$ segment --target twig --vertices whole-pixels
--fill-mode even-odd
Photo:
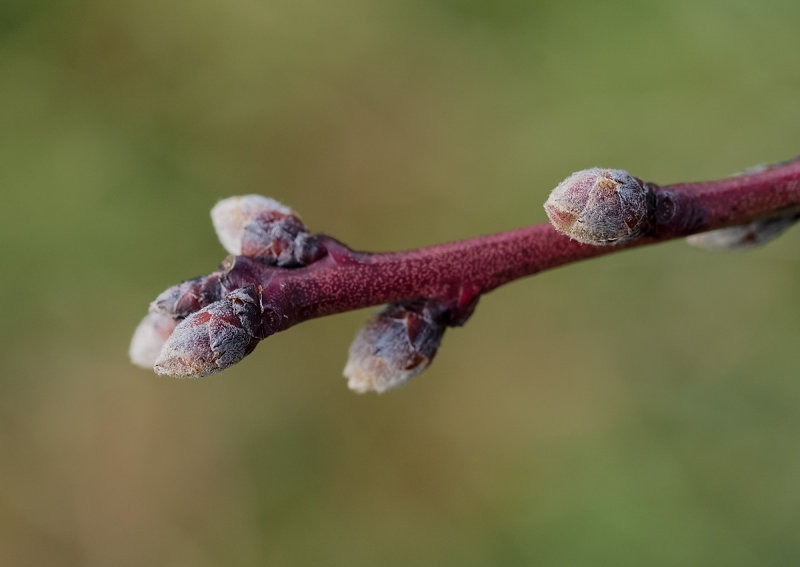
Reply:
[[[794,221],[800,209],[800,160],[716,181],[659,186],[632,178],[622,181],[614,170],[589,170],[574,175],[599,175],[605,185],[594,180],[594,192],[602,189],[601,202],[610,195],[617,196],[624,183],[640,183],[642,213],[632,220],[623,197],[621,216],[629,230],[615,245],[584,244],[559,233],[551,224],[540,224],[506,232],[402,252],[376,254],[354,251],[329,236],[303,234],[303,225],[290,210],[292,233],[286,242],[303,240],[303,250],[280,248],[284,257],[307,258],[307,266],[283,267],[264,257],[230,256],[219,271],[167,291],[154,303],[154,313],[180,320],[156,363],[156,372],[182,376],[205,375],[220,370],[246,356],[260,339],[309,319],[366,307],[435,298],[450,327],[465,322],[480,296],[509,281],[580,260],[730,226],[746,225],[760,219],[791,216]],[[598,193],[578,212],[547,210],[554,222],[567,217],[570,223],[582,222]],[[557,188],[575,192],[576,184],[568,179]],[[611,240],[603,236],[597,244]]]

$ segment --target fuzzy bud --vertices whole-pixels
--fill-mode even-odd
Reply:
[[[551,193],[544,207],[551,222],[557,230],[582,243],[597,245],[617,244],[637,238],[650,229],[654,208],[654,195],[652,189],[645,183],[623,170],[594,168],[574,173],[558,185]]]
[[[212,222],[219,239],[225,249],[230,253],[236,255],[242,255],[241,242],[244,226],[257,214],[264,211],[274,211],[286,215],[295,214],[290,208],[273,199],[257,195],[246,195],[227,198],[220,201],[212,208],[211,213]]]
[[[129,349],[129,355],[132,362],[137,365],[146,368],[152,368],[161,351],[163,346],[177,325],[177,321],[160,313],[150,313],[140,322],[135,331]]]
[[[800,220],[800,213],[794,212],[774,216],[749,223],[697,234],[687,237],[687,242],[693,246],[710,249],[747,250],[759,247],[775,239]]]
[[[348,387],[358,393],[373,391],[381,393],[402,385],[425,370],[433,359],[441,342],[446,326],[444,319],[445,312],[435,300],[397,303],[387,306],[375,314],[359,332],[350,348],[348,361],[343,373],[348,380]]]
[[[796,157],[791,159],[774,163],[764,163],[755,165],[744,169],[734,174],[736,176],[742,176],[755,174],[789,165],[795,162],[800,161],[800,157]]]
[[[285,267],[300,266],[310,263],[318,256],[319,250],[316,239],[308,230],[294,211],[275,200],[257,195],[247,195],[239,197],[232,197],[221,201],[214,206],[211,212],[212,221],[218,236],[225,249],[232,254],[257,258],[267,263]]]
[[[177,325],[161,351],[154,365],[154,369],[157,374],[179,377],[203,377],[220,371],[240,361],[254,349],[259,339],[260,313],[257,296],[252,288],[241,288],[231,293],[224,299],[213,303],[189,316]]]
[[[687,243],[700,248],[744,251],[760,247],[776,238],[800,220],[800,213],[793,211],[789,211],[741,225],[728,227],[694,235],[687,237]],[[796,158],[784,162],[759,164],[745,169],[734,175],[738,176],[751,175],[788,165],[800,159]]]
[[[219,273],[213,273],[207,276],[201,276],[171,287],[160,294],[150,305],[150,312],[160,314],[177,319],[184,318],[203,307],[221,299],[223,292]]]

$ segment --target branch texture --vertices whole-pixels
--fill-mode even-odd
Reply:
[[[130,352],[134,362],[171,376],[204,376],[222,370],[249,354],[260,340],[308,319],[389,303],[356,338],[345,373],[355,391],[383,391],[399,385],[426,368],[436,352],[445,328],[466,323],[480,296],[509,281],[580,260],[695,234],[696,244],[728,248],[763,243],[793,224],[800,215],[800,159],[774,166],[763,166],[723,180],[660,186],[644,182],[620,170],[594,169],[573,174],[556,188],[545,206],[553,224],[540,224],[506,232],[409,251],[378,254],[354,251],[329,236],[309,233],[295,212],[276,202],[259,196],[236,197],[219,202],[211,212],[215,228],[230,255],[216,272],[172,287],[158,297],[134,336]]]

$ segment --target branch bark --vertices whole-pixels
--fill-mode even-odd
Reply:
[[[408,251],[388,253],[356,252],[327,235],[314,235],[314,260],[302,267],[282,267],[265,263],[263,259],[239,255],[229,257],[219,271],[174,289],[168,304],[155,302],[155,312],[180,321],[162,351],[155,369],[161,373],[183,376],[203,375],[219,371],[231,363],[231,349],[241,358],[250,352],[257,341],[308,319],[381,304],[435,298],[450,315],[450,326],[464,323],[481,295],[513,280],[573,262],[690,235],[779,216],[800,214],[800,158],[788,163],[720,180],[659,186],[651,183],[645,184],[652,193],[651,221],[645,234],[619,244],[600,246],[580,243],[556,231],[550,223]],[[226,343],[234,333],[241,344],[235,348]],[[225,366],[219,365],[219,348],[227,354]]]
[[[510,281],[573,262],[637,247],[648,246],[676,238],[730,226],[745,224],[757,219],[800,210],[800,159],[789,164],[757,173],[713,181],[659,186],[649,183],[656,196],[655,223],[651,232],[630,242],[609,246],[597,246],[580,243],[556,231],[550,223],[544,223],[501,233],[401,252],[377,254],[354,251],[328,237],[322,237],[322,243],[329,253],[321,260],[301,269],[283,270],[263,266],[248,258],[236,257],[230,276],[240,286],[255,283],[262,285],[262,300],[265,305],[279,305],[289,316],[286,327],[311,318],[377,305],[422,297],[463,297],[463,303]]]

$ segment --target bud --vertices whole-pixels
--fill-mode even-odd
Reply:
[[[219,239],[225,249],[230,253],[236,255],[242,255],[241,245],[242,235],[246,223],[259,212],[266,211],[275,211],[285,215],[290,215],[294,214],[290,208],[273,199],[257,195],[246,195],[227,198],[218,202],[211,210],[212,222]]]
[[[240,361],[254,349],[259,339],[257,335],[260,322],[260,311],[257,298],[252,288],[242,288],[234,291],[224,299],[213,303],[189,316],[177,325],[161,351],[154,365],[154,369],[157,374],[179,377],[203,377],[220,371]]]
[[[150,313],[140,322],[135,331],[129,349],[129,355],[132,362],[137,365],[146,368],[152,368],[163,346],[177,325],[177,321],[160,313]]]
[[[797,161],[800,161],[800,157],[796,157],[791,159],[774,163],[764,163],[755,165],[744,169],[734,174],[734,176],[741,176],[755,174],[789,165]]]
[[[232,197],[219,202],[213,208],[211,212],[212,221],[219,238],[226,250],[233,254],[257,258],[265,262],[281,266],[300,266],[310,263],[317,257],[319,249],[315,238],[291,209],[272,199],[256,195],[248,195],[240,197]]]
[[[441,342],[445,329],[445,311],[434,299],[414,302],[395,303],[387,306],[373,316],[357,335],[349,350],[349,358],[343,373],[348,380],[348,387],[358,393],[373,391],[381,393],[402,385],[425,370],[433,359]]]
[[[697,234],[687,237],[687,243],[700,248],[738,250],[744,251],[760,247],[775,239],[792,226],[800,219],[800,213],[793,211],[782,213],[763,219],[744,224]],[[759,164],[737,172],[734,176],[742,176],[760,173],[769,170],[785,166],[799,160],[800,158],[795,158],[784,162]]]
[[[759,247],[773,240],[800,220],[800,213],[790,212],[745,224],[711,231],[694,235],[687,237],[687,242],[693,246],[711,249],[747,250]]]
[[[183,318],[209,304],[219,300],[223,292],[220,280],[220,273],[215,272],[207,276],[201,276],[181,283],[171,287],[160,294],[150,305],[150,313],[156,313],[178,319]]]
[[[552,192],[544,206],[550,221],[557,230],[582,243],[597,245],[616,244],[635,239],[648,231],[651,225],[654,208],[654,193],[648,185],[623,170],[593,168],[574,173],[558,185]]]
[[[294,267],[306,265],[312,262],[316,259],[319,249],[316,238],[312,235],[298,217],[293,215],[285,216],[274,211],[267,211],[256,214],[249,222],[245,224],[242,236],[242,255],[259,259],[267,263],[285,267]]]

